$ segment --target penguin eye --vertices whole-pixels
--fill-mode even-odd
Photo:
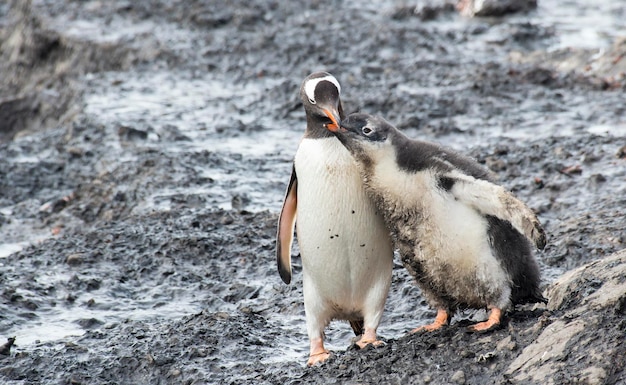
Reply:
[[[362,129],[362,133],[367,136],[368,136],[374,132],[374,130],[367,126],[364,126]]]
[[[311,98],[307,99],[310,101],[308,102],[314,105],[316,104],[316,103],[315,99]]]

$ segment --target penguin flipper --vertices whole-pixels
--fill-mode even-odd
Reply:
[[[490,215],[509,222],[518,231],[535,244],[538,249],[543,249],[546,244],[546,235],[543,228],[535,214],[532,210],[503,187],[484,180],[479,180],[466,175],[452,175],[450,174],[447,181],[448,191],[458,200],[468,205],[484,215]]]
[[[283,204],[279,218],[277,233],[277,261],[278,269],[281,279],[288,285],[291,280],[291,249],[295,225],[297,202],[297,177],[294,166],[292,170],[290,181],[287,188]]]

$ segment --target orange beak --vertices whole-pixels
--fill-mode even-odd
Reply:
[[[324,113],[328,116],[327,117],[333,122],[326,125],[326,128],[332,132],[337,132],[340,126],[340,122],[339,113],[335,110],[323,109]]]

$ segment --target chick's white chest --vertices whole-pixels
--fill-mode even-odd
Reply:
[[[440,291],[469,304],[480,303],[480,299],[475,296],[475,288],[478,282],[497,287],[508,280],[497,259],[493,256],[487,234],[487,224],[485,218],[472,208],[457,200],[452,195],[437,187],[437,173],[431,170],[408,172],[379,162],[371,179],[371,187],[384,203],[387,221],[398,241],[403,260],[426,276],[431,287],[438,287]]]

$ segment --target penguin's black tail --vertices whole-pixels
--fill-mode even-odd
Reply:
[[[352,328],[356,336],[363,334],[364,328],[364,320],[362,319],[358,320],[353,320],[349,321],[350,325]]]
[[[530,292],[526,291],[522,293],[514,293],[513,298],[513,303],[516,304],[542,303],[548,303],[548,299],[543,296],[539,288],[534,288],[536,289]]]

